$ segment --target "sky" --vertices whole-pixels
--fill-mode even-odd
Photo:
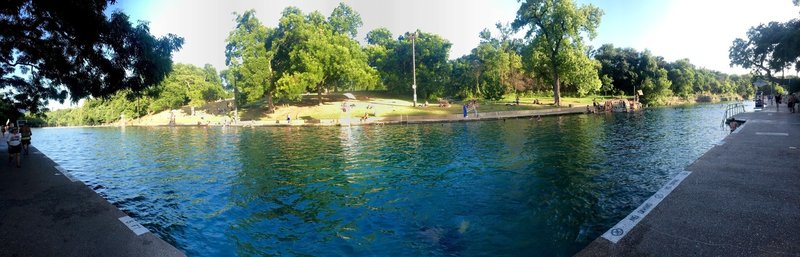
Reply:
[[[794,6],[791,0],[578,0],[578,4],[592,4],[605,11],[598,29],[598,37],[588,42],[596,48],[603,44],[610,43],[617,47],[631,47],[639,51],[648,49],[655,55],[662,56],[668,61],[687,58],[696,66],[732,74],[744,74],[746,70],[729,67],[728,50],[732,41],[738,37],[744,38],[748,29],[759,24],[774,21],[784,22],[800,16],[800,8]],[[265,26],[276,27],[282,10],[288,6],[297,6],[306,13],[318,10],[327,17],[340,1],[286,0],[255,1],[251,0],[218,1],[203,0],[120,0],[110,10],[121,10],[129,15],[134,22],[140,20],[148,21],[153,35],[160,36],[172,33],[185,38],[185,45],[173,56],[176,62],[189,63],[201,66],[209,62],[219,70],[224,69],[224,53],[225,39],[234,27],[234,12],[241,13],[249,9],[255,9],[258,17]],[[450,58],[454,59],[469,53],[479,42],[478,33],[486,27],[495,32],[494,25],[498,22],[512,22],[520,5],[516,0],[342,0],[360,14],[364,25],[360,29],[357,38],[363,43],[366,32],[379,27],[387,27],[395,37],[408,31],[420,30],[441,35],[452,43]]]
[[[121,10],[131,17],[132,22],[147,21],[154,36],[163,36],[169,33],[179,35],[185,39],[184,47],[173,55],[173,60],[178,63],[187,63],[201,66],[210,63],[218,70],[225,69],[225,40],[234,26],[234,12],[240,13],[253,8],[260,21],[268,27],[276,27],[282,11],[286,6],[296,6],[306,13],[318,11],[327,17],[340,2],[344,2],[360,14],[363,24],[357,37],[363,44],[366,33],[376,28],[384,27],[389,29],[395,37],[406,32],[418,30],[439,35],[453,43],[449,58],[454,59],[470,53],[479,43],[479,32],[486,28],[496,33],[495,24],[499,22],[505,23],[513,21],[520,4],[515,0],[344,0],[340,1],[314,0],[235,0],[223,1],[201,0],[120,0],[108,10]],[[652,54],[664,57],[668,62],[686,58],[697,67],[720,71],[730,74],[746,74],[747,70],[729,66],[728,49],[735,38],[746,38],[746,32],[751,27],[772,21],[785,22],[794,18],[800,18],[800,8],[793,5],[790,0],[578,0],[578,5],[591,4],[605,11],[594,40],[586,40],[595,48],[611,43],[616,47],[630,47],[639,51],[650,50]]]

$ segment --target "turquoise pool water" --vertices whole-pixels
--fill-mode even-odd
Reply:
[[[542,121],[523,119],[478,122],[356,127],[204,128],[73,128],[35,129],[33,145],[159,236],[192,256],[308,256],[569,256],[577,252],[643,202],[666,181],[705,152],[729,132],[720,127],[724,105],[703,105],[693,107],[653,108],[637,114],[612,114],[547,117]]]

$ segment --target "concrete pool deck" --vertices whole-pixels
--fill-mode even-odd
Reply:
[[[7,145],[1,142],[0,149],[2,160],[0,164],[0,256],[185,256],[182,252],[145,229],[133,221],[121,218],[128,216],[78,180],[74,181],[69,172],[62,173],[54,166],[58,165],[32,146],[29,156],[23,156],[21,169],[7,162]],[[34,134],[33,143],[36,143]]]
[[[740,114],[735,117],[747,121],[734,132],[729,135],[685,169],[687,176],[674,187],[669,187],[670,181],[664,186],[671,191],[656,207],[647,207],[646,202],[575,256],[800,256],[800,114],[790,114],[784,104],[779,113],[772,107],[766,111]],[[634,219],[639,223],[630,229],[620,225]],[[641,211],[647,216],[636,215]],[[658,198],[656,193],[651,199]]]

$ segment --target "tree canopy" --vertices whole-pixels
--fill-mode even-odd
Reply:
[[[109,18],[103,13],[109,4],[115,2],[104,0],[82,0],[42,1],[22,0],[18,1],[7,1],[0,6],[0,87],[9,90],[7,94],[18,108],[24,108],[36,114],[48,103],[48,99],[65,100],[69,94],[73,102],[89,96],[98,97],[107,97],[122,89],[130,89],[135,94],[161,82],[171,69],[171,54],[182,46],[183,39],[172,34],[159,38],[152,37],[147,23],[131,24],[128,16],[121,12],[113,12]]]
[[[739,38],[734,40],[729,51],[729,55],[731,62],[731,66],[739,66],[747,69],[751,69],[754,74],[765,76],[769,79],[774,79],[773,73],[794,66],[795,70],[800,71],[800,47],[797,46],[800,41],[800,20],[794,19],[785,23],[773,22],[750,28],[747,33],[747,40]]]

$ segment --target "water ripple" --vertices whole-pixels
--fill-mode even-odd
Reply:
[[[703,105],[691,108],[657,108],[634,114],[610,114],[549,117],[539,121],[521,119],[502,121],[366,127],[250,128],[89,128],[43,129],[35,131],[34,145],[153,232],[193,256],[267,255],[382,256],[472,256],[481,255],[514,256],[566,256],[574,254],[645,200],[666,181],[705,152],[727,134],[718,125],[723,111],[721,105]]]

